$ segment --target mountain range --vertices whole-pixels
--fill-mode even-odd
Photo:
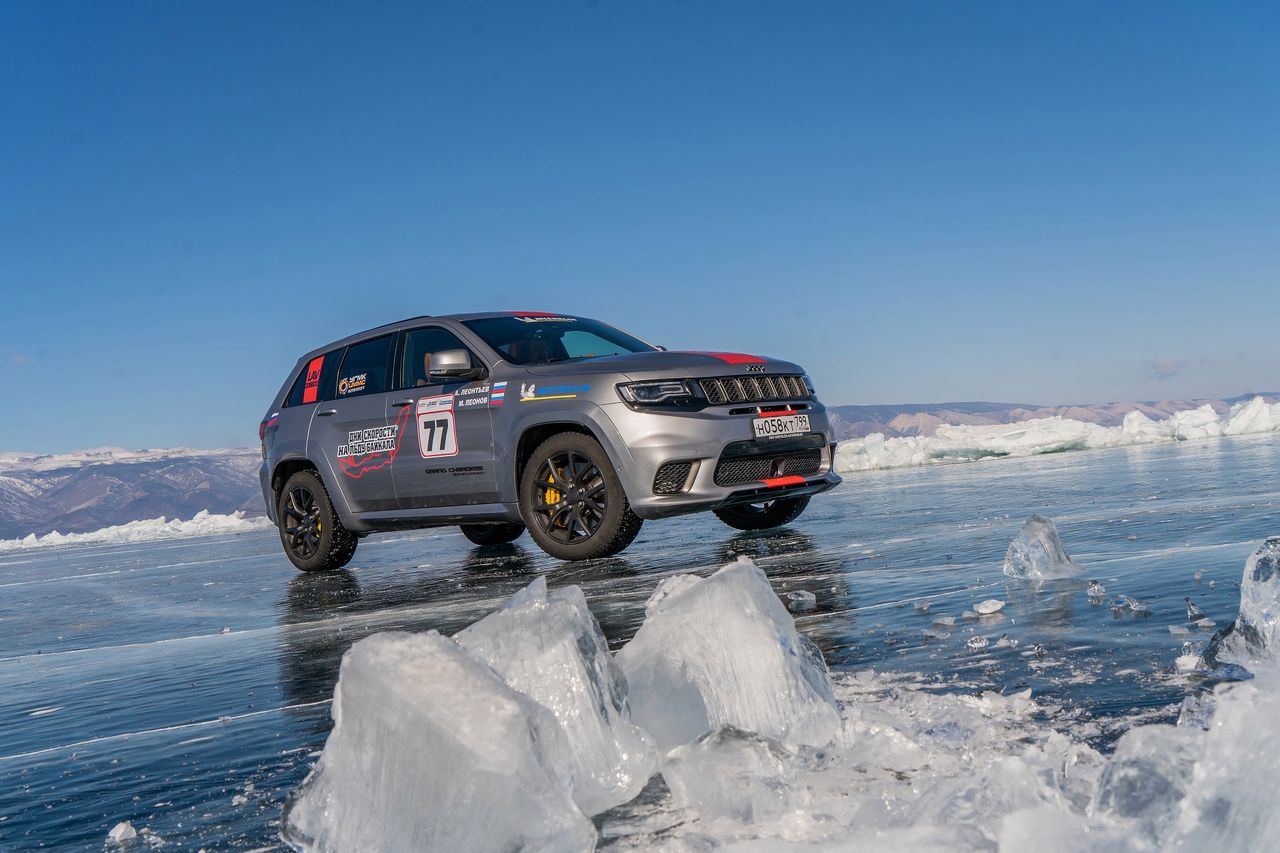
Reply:
[[[0,539],[40,535],[56,530],[63,533],[86,532],[131,521],[160,517],[188,519],[201,510],[222,514],[243,510],[251,516],[265,513],[256,471],[262,458],[257,448],[205,450],[194,449],[132,450],[108,448],[54,455],[0,454]],[[1280,401],[1280,394],[1273,393],[1216,400],[1175,400],[1056,406],[990,402],[829,406],[837,439],[857,438],[878,432],[890,437],[932,435],[942,424],[1001,424],[1055,416],[1117,427],[1128,412],[1139,410],[1155,420],[1207,404],[1223,415],[1234,404],[1261,395],[1270,403]]]
[[[17,538],[32,534],[86,532],[131,521],[160,517],[188,519],[203,509],[218,514],[243,510],[255,516],[265,513],[256,471],[261,460],[259,449],[194,450],[182,449],[129,451],[118,449],[104,449],[52,455],[0,454],[0,538]]]

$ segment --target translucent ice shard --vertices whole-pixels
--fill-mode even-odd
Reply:
[[[1150,606],[1147,602],[1139,600],[1125,594],[1119,594],[1114,598],[1111,608],[1113,611],[1147,615],[1150,614]]]
[[[552,711],[573,748],[570,756],[574,800],[585,813],[591,816],[632,799],[640,792],[655,768],[656,758],[652,737],[630,722],[625,678],[616,665],[580,588],[573,585],[548,594],[544,576],[538,578],[500,609],[454,636],[457,642],[488,663],[512,687]]]
[[[1198,741],[1193,730],[1161,725],[1136,727],[1119,740],[1115,752],[1103,771],[1091,808],[1092,813],[1103,812],[1136,821],[1151,837],[1157,837],[1166,830],[1176,813],[1180,802],[1191,788]]]
[[[675,589],[648,606],[646,619],[633,639],[617,654],[617,661],[628,679],[633,720],[654,735],[661,750],[668,750],[728,725],[791,744],[823,745],[832,739],[841,722],[821,652],[797,631],[791,618],[762,573],[749,559],[741,558],[705,579],[668,580],[664,585]]]
[[[1040,515],[1033,515],[1023,525],[1019,533],[1009,546],[1004,562],[1004,574],[1017,578],[1040,579],[1068,576],[1077,572],[1080,567],[1073,563],[1064,548],[1053,521]]]
[[[676,806],[696,809],[702,817],[724,817],[743,822],[759,821],[776,817],[793,807],[799,793],[790,785],[795,773],[792,753],[775,740],[732,727],[725,727],[669,752],[662,773]]]
[[[988,599],[974,605],[974,611],[980,615],[989,615],[1001,611],[1005,605],[1004,601],[996,599]]]
[[[1190,597],[1183,597],[1187,607],[1187,620],[1194,622],[1207,617],[1206,615]]]
[[[1211,668],[1226,662],[1246,666],[1275,657],[1280,631],[1280,536],[1268,539],[1246,562],[1241,585],[1240,609],[1237,618],[1214,635],[1205,653],[1205,661]]]
[[[596,843],[596,830],[571,799],[569,783],[570,746],[551,711],[508,686],[488,665],[457,644],[433,631],[425,634],[380,633],[355,643],[343,658],[332,709],[335,724],[315,769],[291,800],[283,817],[282,836],[297,848],[309,851],[387,850],[550,851],[590,851]]]

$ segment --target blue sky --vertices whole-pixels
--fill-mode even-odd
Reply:
[[[1266,4],[598,3],[445,4],[198,3],[3,3],[0,16],[0,356],[9,389],[0,419],[0,450],[52,451],[91,446],[254,445],[259,417],[300,352],[338,336],[409,315],[498,308],[547,309],[600,317],[670,347],[765,352],[804,362],[828,403],[988,399],[1046,403],[1211,396],[1280,388],[1274,329],[1280,310],[1280,12]]]

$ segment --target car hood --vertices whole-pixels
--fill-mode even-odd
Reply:
[[[652,351],[526,367],[530,374],[545,376],[597,373],[624,374],[631,378],[734,376],[755,372],[762,364],[764,373],[804,373],[803,369],[795,363],[765,356],[718,352]]]

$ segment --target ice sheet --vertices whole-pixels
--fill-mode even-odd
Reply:
[[[1108,427],[1061,417],[1041,418],[1010,424],[982,425],[943,425],[931,436],[886,437],[881,433],[839,442],[835,462],[836,471],[845,472],[916,466],[938,463],[975,461],[995,457],[1021,457],[1072,450],[1095,449],[1280,431],[1280,403],[1269,404],[1259,396],[1251,400],[1234,405],[1226,415],[1220,417],[1209,405],[1177,413],[1158,422],[1137,411],[1128,413],[1120,426]]]

